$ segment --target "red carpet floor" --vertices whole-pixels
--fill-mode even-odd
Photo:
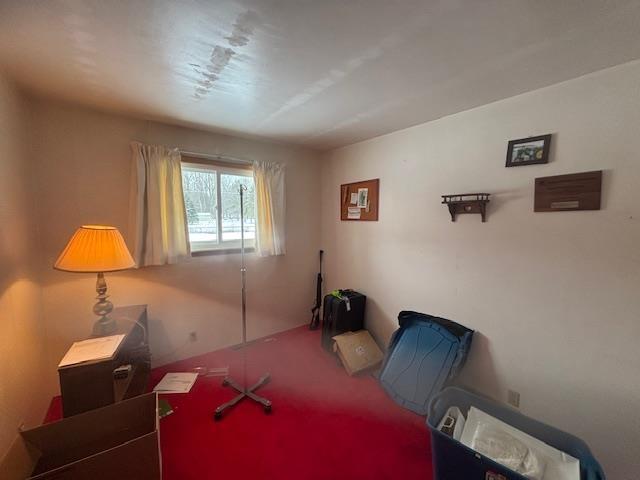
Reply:
[[[259,405],[244,400],[217,423],[211,418],[216,406],[232,398],[235,391],[221,386],[220,377],[199,378],[189,394],[164,395],[175,409],[173,414],[161,420],[161,439],[164,480],[227,479],[294,479],[299,480],[432,479],[429,436],[424,418],[395,405],[371,376],[349,377],[337,362],[320,348],[319,333],[301,327],[258,341],[246,349],[249,382],[253,383],[263,372],[270,372],[273,380],[257,392],[273,401],[273,412],[267,416]],[[229,365],[232,378],[242,381],[242,350],[225,349],[158,368],[153,371],[151,386],[155,385],[167,371],[188,371],[197,366],[219,367]],[[59,401],[53,401],[47,420],[59,417]]]

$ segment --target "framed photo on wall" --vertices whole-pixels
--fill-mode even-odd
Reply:
[[[509,141],[505,167],[509,167],[548,163],[549,153],[552,134],[539,136]]]

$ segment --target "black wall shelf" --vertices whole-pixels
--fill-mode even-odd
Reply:
[[[481,214],[482,222],[486,222],[486,206],[489,201],[490,194],[486,193],[469,193],[465,194],[460,194],[442,195],[443,200],[442,203],[447,205],[450,213],[452,222],[455,222],[457,214],[472,213]]]

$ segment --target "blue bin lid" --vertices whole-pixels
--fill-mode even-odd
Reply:
[[[420,313],[403,311],[399,316],[400,329],[395,332],[393,337],[379,378],[382,386],[397,403],[421,415],[427,415],[430,399],[440,391],[445,382],[450,376],[455,375],[464,362],[471,342],[473,331],[452,321]]]

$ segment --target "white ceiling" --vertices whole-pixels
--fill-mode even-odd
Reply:
[[[0,0],[0,66],[31,90],[97,107],[176,123],[308,145],[322,150],[341,146],[545,86],[640,57],[640,0],[239,0],[235,1],[105,0]]]

